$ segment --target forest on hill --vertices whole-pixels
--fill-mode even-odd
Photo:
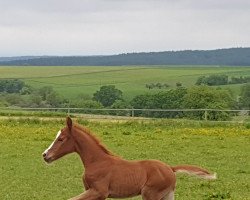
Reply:
[[[0,57],[0,65],[5,66],[70,66],[109,66],[144,65],[200,65],[241,66],[250,66],[250,48],[231,48],[229,49],[205,50],[195,50],[173,51],[158,52],[140,53],[131,53],[115,55],[101,56],[38,56],[34,57],[30,56],[24,57],[12,57],[15,59]]]

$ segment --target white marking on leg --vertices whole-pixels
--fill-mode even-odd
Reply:
[[[169,200],[174,200],[174,191],[170,191],[168,194],[166,199]]]
[[[51,147],[52,147],[56,140],[60,135],[61,134],[61,130],[59,130],[57,134],[55,139],[51,144],[43,153],[43,154],[47,154],[47,153]]]

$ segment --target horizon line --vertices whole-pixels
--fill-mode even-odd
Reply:
[[[130,54],[134,54],[149,53],[157,53],[172,52],[176,52],[193,51],[212,51],[221,50],[238,49],[246,49],[250,48],[250,46],[246,47],[237,47],[223,48],[205,49],[186,49],[174,50],[156,51],[148,51],[128,52],[109,54],[100,54],[82,55],[77,54],[73,55],[51,55],[47,54],[39,55],[29,55],[11,56],[0,56],[0,58],[6,58],[21,57],[19,58],[26,57],[35,57],[39,58],[44,57],[97,57],[114,56]]]

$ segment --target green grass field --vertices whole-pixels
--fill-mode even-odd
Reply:
[[[145,86],[146,84],[159,82],[169,84],[171,89],[176,87],[176,82],[180,82],[187,87],[194,85],[198,77],[203,75],[218,74],[225,74],[231,76],[250,76],[250,67],[229,67],[207,66],[197,66],[193,67],[189,66],[131,66],[109,67],[87,67],[81,66],[77,67],[71,66],[67,67],[59,66],[52,67],[54,66],[47,67],[43,66],[39,67],[33,67],[27,66],[25,67],[18,66],[14,67],[0,67],[0,78],[14,78],[23,79],[26,83],[35,87],[36,88],[44,86],[51,86],[63,96],[69,98],[74,98],[80,94],[83,94],[91,96],[96,91],[103,85],[116,85],[117,88],[123,91],[125,99],[131,99],[136,95],[148,92],[156,92],[160,89],[148,90]],[[241,85],[232,85],[228,86],[222,86],[231,88],[236,95],[239,93]]]
[[[250,130],[248,125],[238,124],[216,124],[201,122],[161,120],[138,122],[131,121],[123,122],[96,122],[82,121],[81,123],[93,130],[111,151],[127,159],[159,159],[171,165],[184,164],[196,164],[218,173],[218,180],[214,181],[203,180],[185,175],[177,174],[177,182],[176,199],[183,200],[191,199],[194,200],[213,200],[217,199],[244,200],[250,200]],[[69,155],[55,162],[50,166],[44,163],[40,154],[50,145],[58,130],[64,126],[64,121],[60,121],[16,120],[0,120],[0,200],[7,200],[19,199],[32,200],[45,200],[43,199],[56,200],[67,199],[82,192],[83,188],[81,178],[83,167],[80,160],[77,155]],[[129,199],[138,200],[142,198],[136,197]]]

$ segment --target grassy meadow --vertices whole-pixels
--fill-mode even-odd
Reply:
[[[217,199],[244,200],[250,200],[250,129],[249,125],[239,124],[217,124],[206,122],[200,122],[176,120],[125,121],[127,122],[102,121],[104,122],[77,120],[82,124],[90,128],[93,132],[97,134],[110,150],[126,159],[159,159],[171,165],[184,164],[193,164],[201,166],[218,173],[218,180],[210,181],[200,179],[180,174],[177,175],[177,182],[176,199],[183,200],[191,199],[194,200],[213,200]],[[60,121],[20,120],[15,120],[0,120],[0,199],[5,200],[21,199],[30,200],[45,200],[43,199],[56,200],[67,199],[76,195],[83,191],[81,176],[84,169],[78,156],[73,154],[65,157],[57,161],[50,165],[45,164],[42,159],[41,153],[50,145],[58,130],[64,126],[64,120]],[[142,198],[136,197],[129,200],[138,200]]]
[[[88,95],[90,96],[103,85],[116,85],[117,88],[123,91],[124,98],[130,100],[136,95],[148,92],[157,92],[161,89],[154,89],[149,91],[145,86],[146,84],[155,83],[167,83],[171,88],[175,88],[177,82],[181,82],[183,86],[188,87],[194,85],[194,84],[199,76],[215,74],[224,74],[230,76],[250,76],[250,67],[229,67],[207,66],[128,66],[106,67],[71,66],[67,67],[63,66],[51,66],[47,67],[43,66],[39,67],[31,66],[20,66],[6,67],[0,66],[0,79],[5,78],[11,78],[22,79],[28,84],[36,88],[47,86],[51,86],[64,97],[70,98],[74,98],[80,94]],[[241,84],[237,85],[232,85],[222,86],[231,88],[235,95],[239,94]]]

